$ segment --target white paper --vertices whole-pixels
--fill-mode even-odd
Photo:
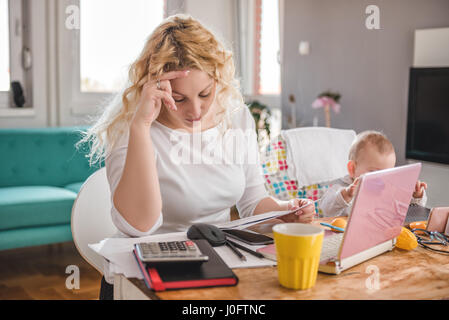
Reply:
[[[238,219],[233,221],[224,223],[216,224],[215,225],[220,228],[239,229],[244,229],[256,224],[282,216],[287,214],[292,213],[302,208],[300,208],[293,211],[274,211],[256,215],[245,218]],[[309,204],[305,205],[308,206]]]
[[[263,258],[259,258],[249,253],[238,248],[237,249],[246,257],[247,261],[243,261],[227,246],[214,247],[214,249],[226,263],[230,268],[251,268],[258,267],[275,266],[276,262],[269,259]],[[236,243],[240,244],[254,251],[258,249],[266,246],[267,245],[252,246],[237,240],[233,238],[232,241]]]
[[[160,234],[137,238],[107,238],[95,244],[89,244],[89,247],[109,261],[109,272],[123,275],[129,278],[137,278],[142,279],[143,277],[132,252],[136,243],[155,241],[179,241],[188,240],[185,232]],[[219,247],[213,247],[224,261],[230,268],[245,268],[273,266],[277,263],[268,259],[256,257],[242,250],[237,249],[246,257],[247,261],[241,261],[234,252],[228,247],[224,245]],[[254,251],[263,246],[250,246],[234,239],[232,240],[248,247]]]

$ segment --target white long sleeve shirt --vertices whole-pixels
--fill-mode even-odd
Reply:
[[[112,207],[111,212],[113,222],[123,236],[138,237],[158,233],[185,231],[194,223],[217,223],[229,221],[231,207],[236,205],[241,217],[251,216],[258,203],[264,198],[269,197],[264,185],[264,181],[260,165],[254,119],[247,107],[240,107],[231,116],[232,126],[223,134],[220,130],[221,125],[198,133],[192,133],[171,129],[155,121],[151,127],[150,132],[155,152],[157,170],[162,200],[162,211],[158,221],[148,232],[141,232],[130,225],[113,205],[112,197],[119,182],[124,168],[128,145],[128,135],[122,136],[112,151],[106,156],[105,163],[111,194]],[[227,163],[222,157],[227,157]]]

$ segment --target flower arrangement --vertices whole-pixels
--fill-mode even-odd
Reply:
[[[326,126],[329,127],[331,126],[330,121],[330,109],[332,109],[335,113],[339,113],[341,108],[339,101],[341,97],[340,93],[335,93],[330,91],[326,91],[326,92],[321,93],[314,102],[313,101],[312,107],[316,109],[319,108],[324,108],[326,120]]]

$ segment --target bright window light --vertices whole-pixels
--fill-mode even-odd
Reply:
[[[141,51],[146,40],[154,29],[162,21],[164,13],[164,0],[80,0],[80,76],[81,80],[80,87],[82,92],[114,92],[120,90],[126,81],[129,66],[137,57]]]
[[[9,33],[8,4],[8,0],[0,0],[0,91],[9,91],[10,87],[10,77],[9,54]]]
[[[278,61],[278,57],[280,48],[279,33],[279,7],[278,0],[262,0],[262,7],[260,47],[260,79],[259,94],[270,94],[277,95],[281,93],[280,80],[280,66]]]

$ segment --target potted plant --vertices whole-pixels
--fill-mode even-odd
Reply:
[[[259,144],[261,147],[268,141],[269,143],[270,137],[270,122],[269,122],[271,115],[271,111],[269,107],[257,101],[253,101],[248,104],[249,109],[255,121],[255,126]]]

